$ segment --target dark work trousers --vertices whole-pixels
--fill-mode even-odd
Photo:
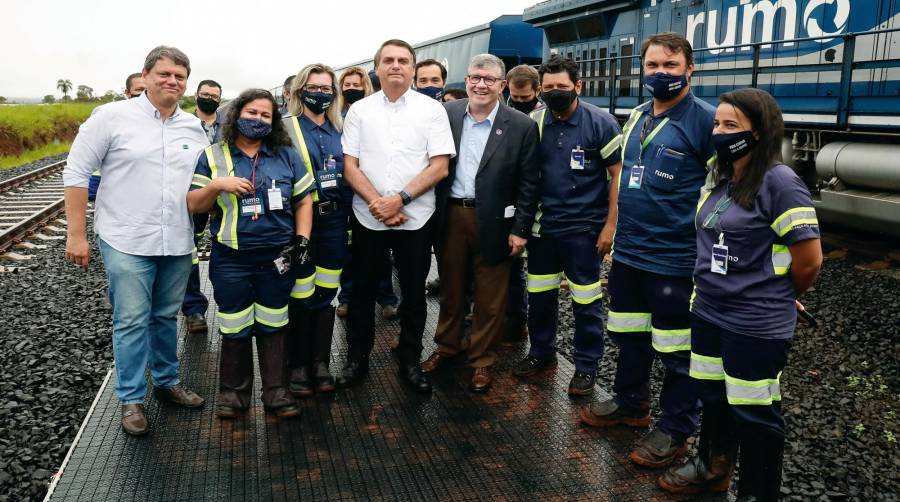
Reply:
[[[355,217],[351,215],[351,227],[353,234],[353,243],[351,249],[354,284],[347,322],[348,360],[360,359],[368,356],[374,344],[374,308],[380,275],[379,264],[383,264],[388,252],[392,252],[395,258],[403,304],[400,310],[400,337],[397,352],[402,365],[418,364],[421,356],[423,334],[427,315],[425,295],[425,263],[429,258],[430,228],[431,220],[418,230],[386,230],[376,231],[364,227]]]
[[[209,302],[205,295],[201,292],[201,284],[198,263],[193,263],[188,281],[186,290],[182,305],[182,313],[186,316],[195,314],[205,315],[208,308]],[[194,244],[196,249],[203,237],[209,217],[208,213],[199,213],[192,215],[194,230]]]
[[[390,261],[389,256],[385,256],[385,258],[379,266],[379,275],[378,288],[376,300],[380,306],[398,306],[399,300],[394,290],[392,267]],[[340,278],[340,290],[338,293],[338,302],[342,304],[349,304],[352,295],[353,283],[353,276],[351,264],[352,260],[352,253],[347,253],[346,258]],[[349,246],[352,247],[352,231],[348,231],[348,238]]]
[[[650,409],[650,376],[653,362],[658,356],[666,369],[660,396],[661,416],[655,426],[681,442],[695,432],[699,416],[699,401],[688,374],[690,357],[690,324],[689,303],[693,285],[691,277],[668,276],[641,270],[617,261],[614,255],[609,277],[610,305],[608,315],[607,332],[620,349],[614,385],[616,403],[631,414],[644,414]]]
[[[506,311],[506,320],[508,324],[522,326],[526,324],[528,311],[528,303],[526,285],[525,259],[521,256],[513,259],[508,284],[508,297]]]

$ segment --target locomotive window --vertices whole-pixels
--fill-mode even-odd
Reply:
[[[578,39],[575,24],[570,21],[554,25],[545,27],[545,31],[548,41],[552,45],[561,44],[574,41]]]
[[[583,40],[593,38],[603,37],[607,35],[602,16],[598,15],[580,18],[575,23],[579,38]]]
[[[633,59],[629,58],[622,58],[618,67],[621,77],[619,81],[619,89],[618,96],[630,96],[632,79],[627,77],[633,75],[632,66],[634,63]],[[621,45],[621,57],[629,56],[633,55],[633,45]]]

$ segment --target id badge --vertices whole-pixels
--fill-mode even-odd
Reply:
[[[281,190],[275,186],[275,183],[273,179],[272,186],[267,191],[268,206],[270,211],[283,210],[283,204]]]
[[[336,161],[333,156],[329,156],[325,164],[325,168],[328,170],[336,170]]]
[[[726,245],[716,244],[712,246],[711,267],[711,272],[723,275],[727,275],[729,255],[729,249]]]
[[[324,190],[339,187],[341,175],[334,169],[327,169],[317,171],[317,176],[319,183],[319,188]],[[333,158],[330,162],[334,162]]]
[[[265,213],[265,207],[263,203],[262,190],[258,190],[251,196],[245,196],[240,199],[240,215],[243,217],[250,217],[255,214],[260,215]]]
[[[644,172],[644,166],[635,165],[631,168],[628,185],[628,188],[633,189],[640,189]]]
[[[585,167],[585,156],[584,151],[578,146],[571,151],[570,168],[574,170],[583,170]]]

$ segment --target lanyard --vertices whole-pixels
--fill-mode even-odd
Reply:
[[[255,178],[257,164],[259,157],[259,153],[257,152],[252,159],[251,176],[251,185],[252,195],[255,199],[257,196],[257,188]],[[254,204],[254,213],[251,219],[254,221],[258,220],[259,216],[258,209],[258,204]]]
[[[665,117],[651,132],[652,123],[655,118],[652,114],[648,113],[647,117],[644,120],[641,127],[639,138],[640,147],[638,157],[638,165],[643,165],[642,158],[643,151],[664,126],[669,122],[669,117]]]

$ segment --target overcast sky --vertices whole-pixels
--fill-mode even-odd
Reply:
[[[264,0],[236,1],[189,0],[185,2],[136,2],[125,0],[50,1],[0,0],[0,97],[39,97],[49,94],[61,96],[55,85],[59,78],[67,78],[75,85],[90,85],[98,96],[110,89],[121,93],[126,75],[140,70],[147,52],[158,44],[175,45],[189,56],[193,68],[187,91],[192,94],[201,79],[212,78],[223,84],[225,97],[233,97],[246,87],[275,87],[290,73],[296,73],[303,65],[315,62],[338,66],[372,57],[379,44],[388,38],[401,38],[413,44],[488,22],[503,14],[519,14],[538,0],[454,0],[447,2],[419,1]]]

